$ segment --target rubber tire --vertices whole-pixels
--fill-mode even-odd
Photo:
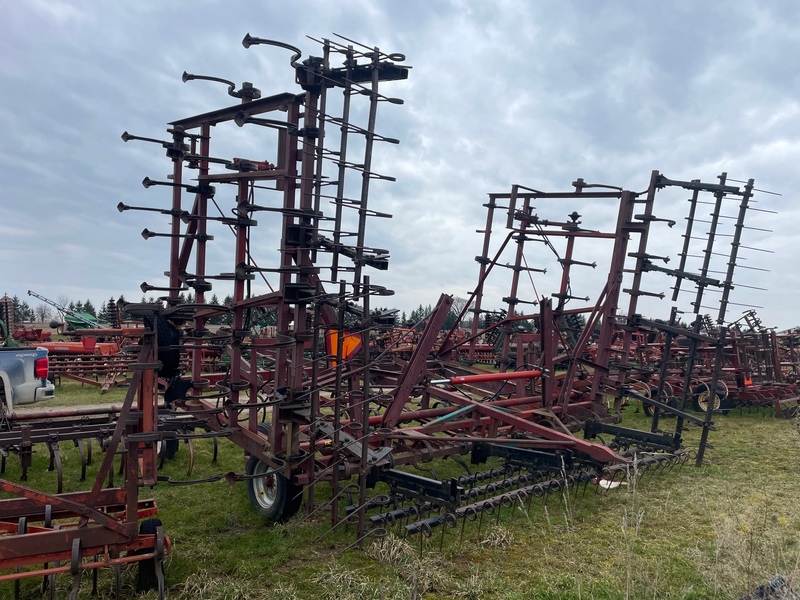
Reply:
[[[269,440],[270,438],[270,434],[271,424],[266,422],[258,423],[257,428],[258,432],[264,436]],[[246,460],[250,459],[250,454],[245,449],[244,455]]]
[[[706,395],[710,395],[710,388],[705,385],[699,385],[694,388],[692,401],[693,407],[697,412],[704,413],[706,412],[706,408],[701,405],[700,397],[704,394]],[[716,400],[713,411],[718,411],[722,403],[724,392],[718,389],[717,390],[715,396]],[[708,406],[707,400],[705,400],[706,406]]]
[[[155,558],[138,561],[138,566],[136,586],[136,591],[141,592],[158,589],[158,579],[156,575]],[[146,534],[155,535],[157,527],[163,526],[161,520],[157,518],[148,518],[141,522],[139,529],[139,534]],[[151,552],[152,548],[136,551],[137,554]]]
[[[179,445],[180,441],[176,439],[168,439],[160,442],[158,451],[158,455],[159,459],[172,460],[175,456],[179,449]]]
[[[654,408],[653,406],[642,401],[638,401],[641,405],[642,411],[645,416],[649,418],[653,416],[654,412]],[[652,398],[654,394],[652,393],[658,388],[651,388],[647,390],[641,389],[633,389],[637,392],[648,397]],[[630,398],[628,398],[628,402],[630,402]]]
[[[274,523],[282,522],[294,516],[299,510],[302,504],[302,487],[295,484],[281,474],[270,474],[268,482],[263,478],[246,480],[249,500],[257,512],[266,519]],[[270,468],[256,456],[250,456],[247,462],[246,469],[247,476],[267,472]]]
[[[643,402],[643,411],[645,415],[651,418],[655,411],[655,407],[651,405],[647,405]],[[670,397],[668,392],[665,388],[664,393],[665,397],[666,395],[667,404],[672,407],[675,407],[676,405],[675,401]],[[650,397],[655,398],[658,390],[657,386],[650,389]],[[674,414],[667,412],[662,411],[659,415],[666,418],[674,417]]]

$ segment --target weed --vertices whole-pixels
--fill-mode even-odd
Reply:
[[[481,541],[481,544],[486,547],[493,548],[505,548],[511,546],[514,540],[514,535],[511,530],[503,526],[497,526],[488,532],[486,538]]]

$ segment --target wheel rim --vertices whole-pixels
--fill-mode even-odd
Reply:
[[[269,474],[252,480],[253,489],[255,498],[260,507],[268,511],[275,503],[277,495],[277,486],[275,474],[271,473]],[[253,471],[253,475],[260,475],[266,473],[268,469],[264,462],[259,461]]]
[[[704,390],[698,394],[697,399],[697,403],[699,407],[703,412],[707,411],[709,402],[708,401],[710,394],[710,390]],[[719,400],[715,393],[715,400],[714,409],[717,409],[719,406]]]

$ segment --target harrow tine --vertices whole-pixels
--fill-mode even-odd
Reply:
[[[48,468],[48,471],[56,470],[57,476],[57,493],[60,494],[63,492],[63,474],[62,461],[58,442],[49,442],[48,446],[50,453],[50,464]]]
[[[98,568],[92,568],[92,586],[90,594],[92,596],[97,596],[98,590],[97,586],[98,580]],[[94,562],[97,562],[98,558],[98,555],[94,555]]]
[[[344,548],[345,551],[349,550],[355,547],[360,547],[363,540],[369,537],[380,539],[387,537],[388,533],[387,529],[381,528],[373,528],[368,530],[359,538],[354,542]]]
[[[192,439],[188,439],[187,442],[189,453],[189,464],[187,470],[187,477],[190,477],[192,473],[195,460],[195,455],[193,443]],[[214,438],[215,444],[216,442],[216,438]]]
[[[81,462],[81,472],[80,481],[82,482],[86,480],[86,472],[88,463],[85,444],[83,439],[78,439],[74,441],[74,445],[78,448]],[[88,440],[89,447],[91,446],[91,442],[92,441]]]
[[[119,600],[121,588],[121,565],[113,565],[113,587],[115,598],[115,600]]]

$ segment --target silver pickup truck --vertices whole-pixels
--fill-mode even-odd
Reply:
[[[48,380],[49,362],[47,349],[31,347],[2,347],[0,351],[0,401],[6,410],[11,411],[17,406],[54,398],[54,384]]]

